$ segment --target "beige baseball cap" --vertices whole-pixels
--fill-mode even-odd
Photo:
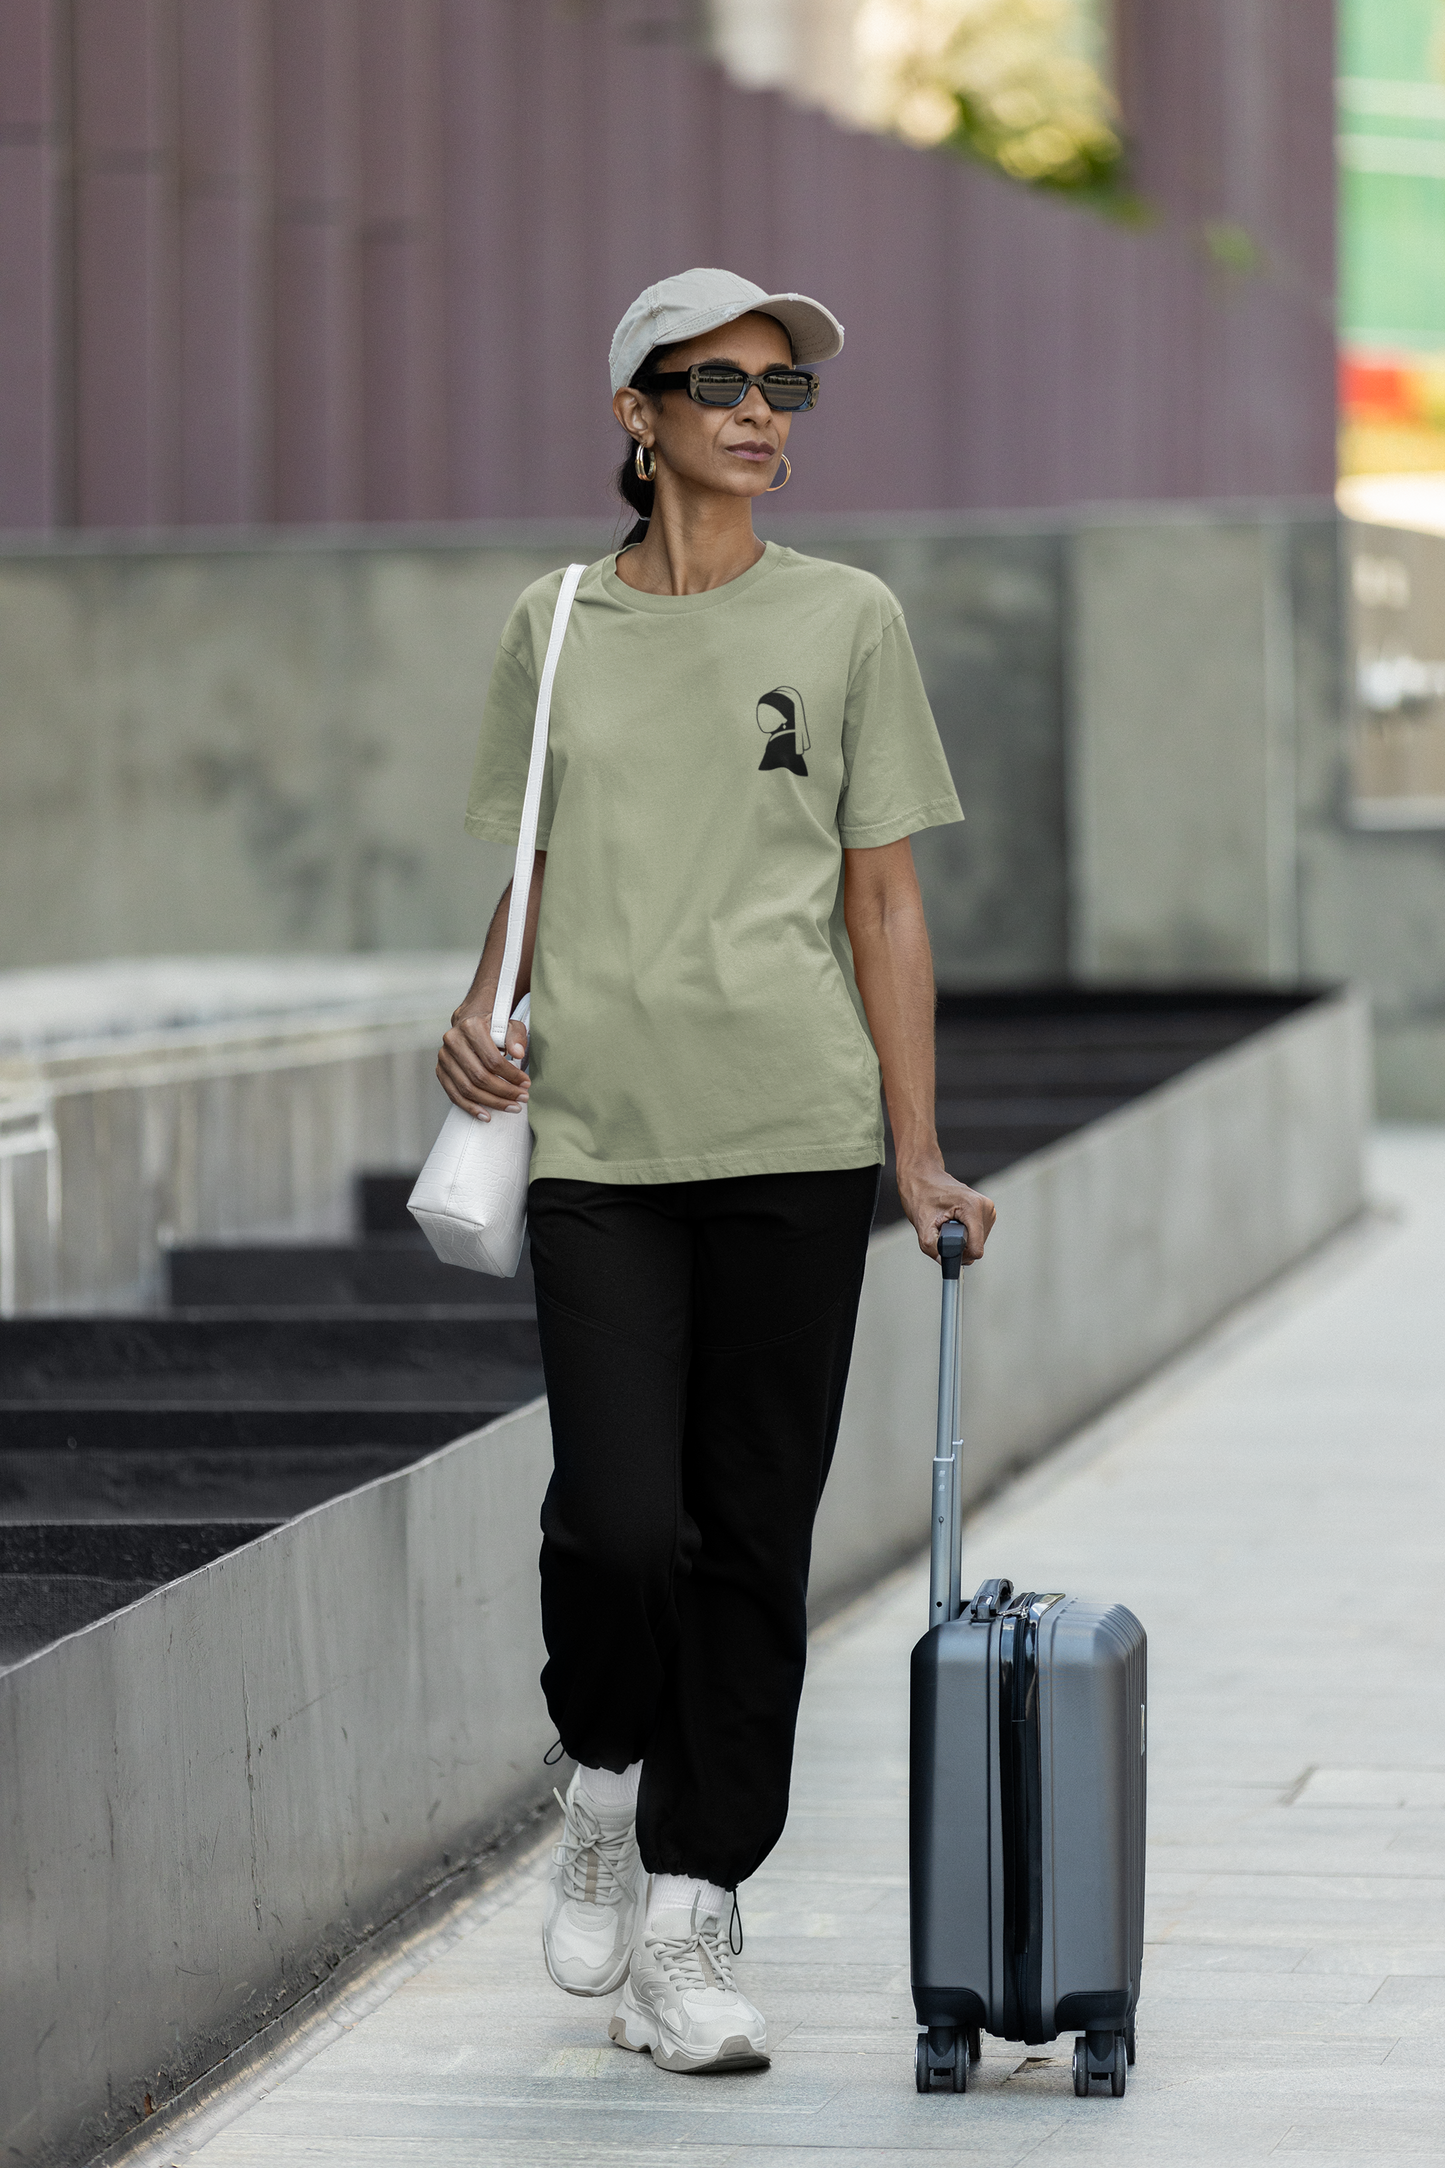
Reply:
[[[794,363],[800,367],[837,356],[844,344],[844,328],[832,313],[815,300],[793,292],[774,294],[731,272],[716,268],[694,268],[672,276],[644,290],[624,314],[614,334],[610,351],[611,386],[614,394],[629,382],[652,347],[678,344],[755,311],[777,318],[791,337]]]

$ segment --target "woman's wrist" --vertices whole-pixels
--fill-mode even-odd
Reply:
[[[945,1172],[943,1156],[935,1132],[930,1130],[900,1143],[895,1136],[895,1162],[898,1178],[904,1180],[932,1176]]]
[[[453,1013],[451,1021],[454,1026],[482,1015],[489,1021],[495,1003],[496,985],[494,980],[491,984],[482,983],[473,987],[463,1001]]]

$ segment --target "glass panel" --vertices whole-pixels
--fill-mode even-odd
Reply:
[[[1390,830],[1445,828],[1445,641],[1445,543],[1437,536],[1350,521],[1344,529],[1349,557],[1355,678],[1351,740],[1352,816],[1359,826]]]

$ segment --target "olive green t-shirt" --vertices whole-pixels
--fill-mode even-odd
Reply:
[[[842,907],[843,847],[875,847],[962,816],[897,600],[873,575],[770,543],[753,568],[723,587],[681,598],[638,593],[619,579],[611,556],[588,568],[579,587],[557,670],[537,843],[548,855],[531,983],[532,1176],[638,1183],[856,1167],[883,1157],[878,1065],[856,986]],[[525,590],[505,627],[487,699],[465,825],[479,838],[516,843],[540,676],[561,572]]]

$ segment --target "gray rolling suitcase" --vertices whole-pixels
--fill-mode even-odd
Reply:
[[[916,2086],[965,2092],[982,2031],[1033,2045],[1074,2029],[1073,2086],[1081,2097],[1100,2078],[1120,2097],[1134,2056],[1134,2022],[1142,1963],[1146,1788],[1146,1636],[1126,1608],[1053,1593],[1015,1592],[1009,1581],[987,1580],[968,1604],[961,1602],[958,1377],[963,1229],[948,1225],[940,1239],[944,1274],[937,1448],[934,1463],[930,1630],[913,1650],[911,1675],[910,1832],[911,1978],[917,2019]]]

